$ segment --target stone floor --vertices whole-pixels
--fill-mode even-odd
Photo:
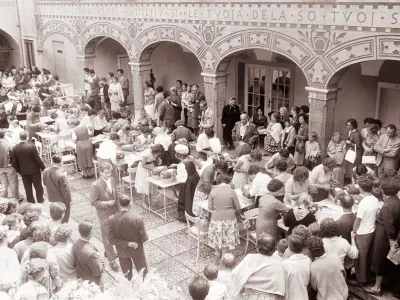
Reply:
[[[193,238],[188,250],[188,245],[187,224],[177,221],[176,209],[167,214],[167,221],[143,208],[138,197],[134,191],[132,207],[132,211],[144,217],[145,225],[149,235],[149,240],[144,245],[146,257],[150,270],[156,270],[168,283],[178,285],[182,290],[182,299],[190,299],[187,288],[190,278],[196,274],[202,273],[205,266],[209,264],[219,265],[219,261],[215,256],[213,250],[204,245],[201,246],[199,259],[196,264],[196,254],[197,246],[196,242]],[[102,256],[104,252],[99,224],[95,210],[90,204],[89,195],[90,184],[95,180],[83,180],[79,174],[68,175],[72,197],[71,218],[70,223],[74,230],[72,238],[74,240],[79,236],[77,229],[78,223],[84,220],[92,220],[94,223],[94,228],[92,242]],[[240,262],[244,256],[245,241],[241,239],[241,243],[234,252],[237,262]],[[113,284],[115,278],[117,273],[111,270],[106,261],[106,284]],[[387,294],[382,297],[370,297],[367,299],[395,299]],[[21,180],[19,187],[20,194],[25,195]],[[255,246],[250,244],[248,252],[255,252]],[[363,298],[354,297],[353,299],[366,299],[358,293],[354,293]],[[124,193],[129,195],[128,188]],[[47,194],[45,188],[45,197],[47,200]],[[44,206],[48,206],[48,201]]]

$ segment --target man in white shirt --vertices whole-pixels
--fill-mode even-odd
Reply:
[[[218,275],[218,269],[219,268],[214,265],[207,265],[204,269],[203,274],[204,272],[204,275],[208,281],[210,286],[208,294],[205,300],[223,300],[228,299],[228,294],[227,289],[225,285],[217,281]]]
[[[13,116],[12,116],[10,117],[9,118],[9,130],[7,133],[6,140],[13,146],[14,146],[20,143],[20,139],[19,135],[24,131],[23,128],[21,128],[18,120]]]
[[[205,129],[204,132],[203,132],[198,136],[196,144],[196,150],[198,153],[200,158],[201,158],[204,160],[208,159],[207,158],[207,152],[211,151],[209,140],[214,137],[214,130],[212,129]]]
[[[376,217],[379,207],[378,199],[371,194],[373,186],[373,181],[369,178],[365,177],[361,177],[358,181],[359,188],[363,198],[358,206],[357,218],[354,224],[353,231],[356,235],[356,245],[359,250],[359,255],[355,265],[357,283],[362,286],[366,283],[368,277],[367,276],[368,269],[367,262],[368,253],[374,234]]]
[[[293,254],[288,258],[282,262],[285,270],[286,276],[286,299],[308,299],[308,288],[310,277],[310,271],[311,259],[307,256],[302,253],[304,247],[304,243],[302,238],[299,235],[293,234],[288,237],[288,244],[289,248]]]
[[[251,183],[250,188],[247,193],[246,188],[247,187],[243,187],[244,196],[255,197],[256,199],[255,207],[257,208],[259,204],[259,199],[263,196],[267,194],[269,192],[267,186],[268,184],[272,179],[269,175],[262,173],[260,168],[257,166],[253,165],[251,166],[250,166],[248,170],[249,180]]]

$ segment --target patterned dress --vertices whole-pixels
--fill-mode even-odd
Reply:
[[[150,117],[150,118],[154,120],[156,119],[155,110],[155,93],[154,89],[150,87],[151,88],[146,88],[144,92],[144,108],[146,112]]]
[[[241,188],[249,183],[249,177],[247,173],[248,172],[235,172],[233,176],[232,181],[233,184],[235,189],[241,189]],[[242,156],[238,159],[238,163],[240,161],[243,163],[240,167],[241,170],[247,170],[250,166],[251,164],[250,159],[250,155],[247,154]]]

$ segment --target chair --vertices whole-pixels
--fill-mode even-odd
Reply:
[[[197,252],[196,265],[197,263],[199,258],[200,250],[200,242],[206,240],[208,234],[209,233],[201,230],[200,222],[202,219],[198,217],[193,217],[189,215],[185,211],[185,217],[187,222],[188,232],[188,239],[187,250],[188,252],[190,248],[191,238],[193,238],[197,240]],[[194,225],[192,227],[190,223],[191,221]]]
[[[39,154],[40,158],[43,159],[43,144],[40,142],[36,140],[35,141],[35,145]]]
[[[72,132],[65,131],[61,131],[58,135],[58,139],[56,148],[56,152],[61,156],[61,165],[63,172],[64,170],[64,166],[74,166],[76,172],[78,172],[77,160],[75,155],[74,154],[74,149],[71,145],[72,141]]]
[[[247,226],[246,231],[246,239],[245,254],[247,253],[249,242],[253,243],[255,245],[257,241],[257,239],[256,232],[251,230],[250,221],[256,219],[259,213],[259,209],[257,208],[256,208],[244,212],[245,222]]]
[[[126,190],[124,189],[129,187],[131,200],[133,200],[133,188],[135,181],[135,176],[137,168],[130,168],[129,166],[128,171],[129,175],[127,176],[122,177],[122,183],[121,181],[123,191]]]

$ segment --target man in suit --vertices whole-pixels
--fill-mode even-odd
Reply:
[[[103,264],[100,259],[100,255],[91,243],[90,240],[92,233],[93,224],[89,221],[84,221],[79,224],[78,229],[80,234],[80,238],[75,241],[72,247],[72,252],[76,265],[77,275],[79,279],[86,280],[94,282],[98,285],[100,285],[101,278],[104,268]]]
[[[175,120],[175,114],[174,109],[170,102],[171,95],[169,91],[165,91],[163,94],[164,96],[164,100],[159,106],[159,116],[160,122],[164,122],[165,126],[169,129],[171,129],[174,124]]]
[[[118,69],[117,72],[117,77],[118,75],[120,85],[121,85],[124,97],[124,101],[127,105],[127,99],[129,95],[129,80],[124,76],[124,72],[122,69]]]
[[[36,198],[39,203],[43,203],[43,188],[41,180],[41,173],[45,168],[43,162],[39,156],[38,152],[34,143],[30,143],[27,141],[28,135],[25,131],[20,134],[20,138],[21,142],[14,147],[12,152],[12,164],[15,170],[21,175],[27,198],[27,201],[31,203],[36,203],[33,194],[32,185],[34,186],[36,193]]]
[[[183,120],[179,120],[175,122],[175,126],[178,127],[170,134],[172,142],[174,142],[180,140],[181,138],[185,138],[187,142],[193,141],[197,140],[195,136],[189,128],[185,127],[184,128],[185,121]]]
[[[120,199],[121,211],[108,218],[108,236],[110,243],[116,246],[116,247],[122,271],[125,276],[130,281],[132,277],[132,260],[137,271],[143,270],[143,275],[147,275],[147,265],[144,252],[143,245],[148,239],[148,235],[145,229],[144,222],[142,217],[130,211],[130,204],[131,202],[129,197],[124,195]]]
[[[116,189],[115,179],[111,177],[113,168],[111,164],[105,161],[100,167],[100,171],[101,177],[93,183],[90,188],[90,197],[91,205],[95,207],[99,219],[102,238],[105,250],[105,255],[109,261],[110,265],[113,270],[118,270],[119,268],[116,262],[116,255],[113,247],[108,238],[107,219],[118,211],[119,203],[118,195]]]
[[[202,131],[206,129],[214,129],[215,122],[214,113],[208,106],[206,101],[205,100],[201,100],[199,105],[200,109],[200,122],[199,127],[201,130]]]
[[[377,142],[374,147],[374,151],[378,153],[376,160],[376,164],[378,167],[378,178],[380,179],[384,178],[387,171],[391,170],[396,172],[399,167],[399,159],[400,141],[400,137],[396,134],[397,129],[395,125],[389,124],[387,127],[386,134],[380,136]]]
[[[89,71],[89,76],[90,90],[88,103],[97,113],[101,108],[99,97],[100,88],[99,84],[100,80],[98,76],[96,76],[95,72],[92,68]]]
[[[108,82],[107,84],[107,79],[103,77],[104,78],[101,78],[99,83],[100,89],[100,95],[101,109],[105,111],[107,118],[107,119],[111,117],[110,114],[110,101],[108,93],[109,87]]]
[[[259,135],[258,131],[256,127],[253,123],[250,123],[247,113],[243,112],[240,116],[240,121],[236,123],[232,131],[232,137],[236,137],[237,136],[241,140],[251,145],[255,142]]]
[[[236,121],[237,123],[240,119],[240,113],[239,106],[236,105],[236,99],[237,98],[233,97],[229,99],[229,104],[224,107],[223,109],[222,116],[221,120],[223,128],[223,138],[228,149],[229,150],[234,148],[232,136],[232,129],[234,128]]]
[[[52,158],[52,166],[46,168],[43,172],[43,183],[46,187],[48,195],[49,202],[61,202],[65,204],[66,210],[63,218],[61,223],[68,223],[70,215],[71,195],[66,174],[60,169],[61,163],[61,157],[58,155],[54,155]]]

